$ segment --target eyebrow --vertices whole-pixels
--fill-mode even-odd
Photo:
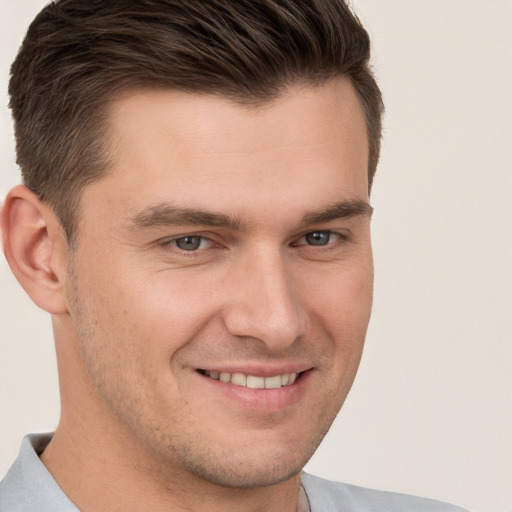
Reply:
[[[178,207],[165,203],[150,206],[128,219],[128,225],[137,229],[144,229],[169,226],[169,225],[184,226],[200,225],[225,228],[232,230],[245,230],[248,226],[240,218],[214,212]],[[332,204],[323,209],[306,213],[299,222],[299,227],[328,222],[336,219],[367,215],[371,216],[373,209],[367,202],[360,200],[347,200]]]
[[[315,224],[323,223],[338,219],[355,217],[358,216],[372,216],[373,212],[373,209],[371,205],[365,201],[359,200],[348,200],[332,204],[326,208],[320,210],[307,213],[304,215],[300,223],[302,227]]]
[[[240,230],[244,228],[243,222],[238,218],[234,218],[224,214],[220,213],[177,207],[167,204],[158,204],[146,208],[134,216],[128,219],[130,225],[140,229],[169,226],[168,225],[184,226],[201,225],[226,228],[233,230]]]

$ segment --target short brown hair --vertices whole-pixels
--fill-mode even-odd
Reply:
[[[9,87],[10,105],[14,118],[18,161],[25,184],[54,209],[70,241],[75,231],[80,193],[84,187],[108,170],[108,150],[105,146],[105,120],[108,104],[120,91],[135,87],[163,87],[198,93],[221,95],[241,103],[264,103],[276,97],[287,87],[294,84],[316,85],[338,76],[346,76],[351,79],[363,108],[369,139],[369,182],[371,186],[379,156],[383,105],[380,91],[369,68],[370,44],[368,34],[343,0],[56,0],[45,7],[33,21],[12,67]]]

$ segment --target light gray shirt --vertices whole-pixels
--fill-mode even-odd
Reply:
[[[67,497],[40,460],[39,456],[51,439],[51,434],[31,434],[24,438],[18,457],[0,484],[0,512],[79,512],[78,508]],[[302,473],[302,484],[307,496],[312,512],[468,512],[463,509],[437,501],[394,493],[384,492],[330,481]]]

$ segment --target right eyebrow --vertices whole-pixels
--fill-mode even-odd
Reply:
[[[221,213],[211,212],[204,210],[197,210],[193,209],[176,207],[168,204],[157,204],[146,208],[132,217],[128,219],[129,226],[138,229],[143,229],[173,225],[178,226],[184,226],[201,225],[215,227],[220,227],[235,230],[243,229],[243,224],[241,220]]]

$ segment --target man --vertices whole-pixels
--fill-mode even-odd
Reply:
[[[59,369],[62,415],[54,436],[27,436],[18,458],[0,486],[0,511],[194,510],[281,511],[460,511],[442,503],[328,482],[301,473],[344,402],[359,364],[372,302],[372,266],[369,193],[379,154],[382,105],[380,92],[369,69],[369,37],[345,4],[338,0],[281,1],[175,0],[61,0],[48,5],[34,20],[12,69],[10,92],[23,185],[14,188],[6,197],[1,215],[4,250],[12,270],[34,302],[52,315]]]

